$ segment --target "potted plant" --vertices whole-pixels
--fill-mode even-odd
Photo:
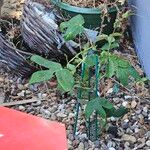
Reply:
[[[114,0],[95,0],[87,1],[83,0],[83,2],[76,0],[72,1],[66,0],[51,0],[52,3],[62,10],[62,11],[65,15],[66,16],[70,15],[68,16],[72,17],[79,14],[83,16],[85,20],[85,27],[90,28],[95,28],[100,27],[103,23],[106,24],[107,24],[104,28],[104,33],[106,33],[110,34],[112,31],[115,20],[116,19],[117,11],[122,4],[124,4],[123,1],[119,1],[119,0],[117,2]],[[104,17],[108,16],[107,19]]]

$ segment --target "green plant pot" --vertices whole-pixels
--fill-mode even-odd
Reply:
[[[61,0],[51,0],[52,3],[61,9],[64,15],[67,16],[73,17],[74,16],[80,14],[84,17],[85,21],[85,27],[92,29],[95,28],[100,27],[102,19],[101,21],[101,14],[102,14],[100,9],[96,8],[82,8],[74,6],[72,6],[66,3],[61,2]],[[113,24],[116,18],[117,11],[116,8],[110,8],[109,11],[110,17],[110,21],[108,22],[106,18],[105,21],[106,27],[104,29],[104,33],[111,33],[113,29]]]

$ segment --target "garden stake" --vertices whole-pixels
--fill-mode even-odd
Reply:
[[[88,136],[89,140],[93,141],[97,140],[98,134],[98,125],[97,112],[95,112],[94,118],[95,119],[91,121],[90,118],[88,119],[87,124],[87,128]],[[74,131],[74,135],[76,134],[77,128],[78,117],[79,113],[79,109],[81,106],[80,102],[79,101],[82,97],[82,90],[80,87],[78,90],[78,93],[77,97],[78,101],[76,105],[76,113],[75,120]],[[98,56],[96,56],[95,69],[95,79],[96,77],[95,84],[95,95],[97,98],[98,94],[98,83],[99,79],[98,81],[99,73],[99,65]],[[90,68],[89,67],[88,83],[88,87],[91,88],[91,78],[93,74],[92,75],[93,70]],[[85,63],[82,63],[81,72],[81,80],[83,81],[84,76],[85,72]],[[90,102],[91,98],[91,92],[89,92],[88,95],[88,99]],[[90,54],[91,55],[94,53]]]
[[[80,87],[78,90],[77,98],[76,111],[75,121],[74,128],[74,136],[76,134],[77,128],[77,123],[78,119],[79,111],[80,106],[79,99],[81,99],[82,93],[82,91]],[[81,70],[81,78],[83,82],[85,68],[85,63],[82,63]]]

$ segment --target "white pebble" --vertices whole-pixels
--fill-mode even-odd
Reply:
[[[147,146],[150,146],[150,141],[149,139],[146,143]]]
[[[115,148],[111,147],[110,146],[109,150],[117,150]]]
[[[124,101],[122,104],[122,106],[126,107],[128,104],[128,102]]]

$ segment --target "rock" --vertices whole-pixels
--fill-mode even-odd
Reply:
[[[84,143],[80,142],[78,148],[78,150],[84,150]]]
[[[126,99],[124,100],[128,100],[132,99],[132,96],[127,95],[123,97]]]
[[[146,107],[144,107],[143,110],[146,114],[148,112],[148,108]]]
[[[46,110],[44,110],[44,114],[49,117],[51,115],[50,111]]]
[[[56,120],[57,118],[55,114],[52,114],[51,116],[51,120]]]
[[[107,92],[107,94],[109,94],[113,93],[113,88],[110,88]]]
[[[137,133],[141,130],[139,128],[135,128],[134,131],[136,133]]]
[[[111,147],[107,150],[117,150],[113,147]]]
[[[39,106],[43,103],[39,100],[37,102],[33,103],[32,102],[32,106]]]
[[[69,113],[68,119],[69,118],[70,119],[74,117],[76,115],[73,113]]]
[[[118,135],[118,127],[116,126],[111,126],[109,127],[107,132],[110,134],[111,134],[115,137],[119,136]]]
[[[124,122],[127,123],[129,122],[129,119],[125,119]]]
[[[68,134],[68,139],[72,141],[74,140],[74,138],[73,134]]]
[[[107,146],[108,148],[112,147],[113,144],[110,140],[107,144]]]
[[[129,102],[124,101],[122,104],[122,106],[127,107],[128,103]]]
[[[20,84],[17,85],[19,90],[25,90],[26,88],[24,85]]]
[[[79,139],[87,139],[87,134],[83,133],[83,134],[78,135]]]
[[[149,139],[146,143],[146,145],[150,147],[150,141]]]
[[[25,107],[21,105],[17,108],[21,111],[25,111]]]
[[[16,94],[20,97],[24,97],[25,95],[25,91],[23,90],[19,93]]]
[[[59,113],[58,112],[57,117],[63,118],[67,117],[67,115],[63,113]]]
[[[131,107],[132,109],[136,107],[137,106],[137,102],[135,100],[131,102]]]
[[[5,81],[3,77],[0,77],[0,83]]]
[[[68,141],[68,150],[72,150],[73,148],[72,143],[69,139]]]
[[[126,134],[125,133],[122,137],[123,142],[124,141],[127,141],[133,143],[137,142],[136,141],[136,138],[134,136]]]
[[[118,119],[114,117],[110,117],[110,120],[113,121],[113,122],[117,120]]]

